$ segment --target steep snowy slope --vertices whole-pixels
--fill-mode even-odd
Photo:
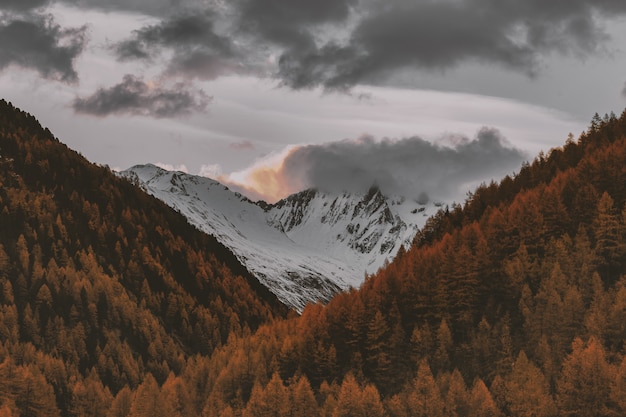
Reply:
[[[329,300],[338,291],[360,285],[366,273],[372,273],[394,257],[401,245],[409,245],[418,229],[437,208],[433,205],[422,205],[413,200],[402,198],[388,199],[375,187],[365,195],[332,195],[310,190],[295,194],[275,204],[255,203],[215,181],[207,178],[163,170],[153,165],[139,165],[119,173],[183,214],[198,228],[217,237],[223,244],[229,247],[250,271],[285,303],[300,311],[309,302]]]
[[[284,231],[290,239],[312,250],[341,259],[349,265],[360,268],[360,275],[351,284],[360,284],[365,272],[370,273],[376,272],[383,264],[385,260],[391,260],[402,245],[409,246],[418,229],[425,220],[425,209],[417,215],[422,206],[402,198],[388,199],[376,188],[372,188],[365,196],[358,196],[343,194],[333,196],[313,190],[308,190],[291,196],[273,205],[268,211],[268,219],[270,223]]]

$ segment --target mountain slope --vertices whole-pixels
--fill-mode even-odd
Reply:
[[[61,145],[31,117],[0,102],[0,414],[38,416],[155,416],[206,417],[276,415],[339,416],[607,416],[626,415],[626,116],[598,118],[582,136],[524,166],[517,176],[478,189],[464,206],[438,212],[414,246],[355,289],[337,295],[327,305],[308,305],[301,315],[282,319],[285,310],[272,307],[272,297],[250,289],[255,280],[233,275],[228,262],[219,262],[216,257],[234,259],[215,240],[196,230],[165,205],[117,179],[110,171],[91,165]],[[279,223],[284,230],[305,220],[305,210],[289,210],[298,221]]]
[[[88,415],[99,415],[89,408],[101,399],[106,408],[117,392],[136,388],[148,375],[161,385],[170,373],[181,374],[189,358],[210,353],[234,335],[256,329],[259,325],[287,314],[287,309],[241,265],[229,250],[217,241],[188,224],[185,218],[158,200],[147,195],[116,176],[110,170],[92,164],[60,143],[31,116],[16,109],[4,101],[0,103],[0,414],[29,415]]]
[[[308,306],[297,321],[264,326],[258,334],[224,346],[211,359],[216,372],[234,378],[245,373],[246,366],[223,358],[241,356],[243,346],[252,346],[259,359],[251,365],[265,370],[258,379],[268,381],[250,387],[243,401],[235,400],[231,388],[218,378],[206,403],[219,408],[214,412],[251,413],[275,394],[282,383],[295,390],[298,379],[306,378],[320,399],[316,412],[347,415],[429,415],[553,416],[594,415],[602,416],[625,415],[626,407],[626,219],[626,111],[619,117],[596,118],[577,142],[573,140],[524,166],[517,176],[478,189],[464,205],[440,212],[430,221],[416,244],[355,290],[337,295],[327,306]],[[278,367],[266,366],[276,357]]]
[[[140,165],[119,173],[183,214],[198,228],[214,236],[233,251],[242,263],[285,303],[301,310],[308,302],[327,301],[339,291],[360,285],[366,273],[371,274],[395,256],[401,245],[409,246],[419,227],[434,209],[434,205],[424,205],[403,198],[389,199],[374,188],[366,195],[332,195],[313,190],[302,191],[272,205],[264,203],[254,203],[213,180],[178,172],[170,172],[151,165]]]

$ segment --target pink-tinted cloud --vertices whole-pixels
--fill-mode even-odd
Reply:
[[[299,191],[308,187],[308,184],[299,180],[298,176],[291,176],[285,171],[284,162],[289,159],[291,154],[301,148],[299,147],[289,147],[279,154],[273,154],[257,162],[245,170],[218,177],[217,180],[227,185],[233,190],[238,191],[254,200],[263,200],[269,202],[274,202],[291,194]]]
[[[369,136],[318,145],[299,146],[288,148],[283,152],[261,161],[244,171],[224,176],[218,179],[252,198],[273,202],[307,188],[316,188],[326,192],[338,193],[342,192],[363,193],[373,185],[377,185],[385,194],[404,196],[410,198],[426,197],[441,201],[462,200],[470,189],[483,181],[496,180],[518,169],[526,155],[521,151],[510,146],[496,129],[482,127],[473,139],[456,136],[433,143],[417,137],[377,140]]]

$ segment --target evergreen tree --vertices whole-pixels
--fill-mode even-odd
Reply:
[[[519,355],[514,365],[511,373],[505,380],[505,390],[507,408],[511,416],[516,417],[533,417],[531,416],[543,417],[554,416],[556,412],[556,408],[551,396],[550,397],[548,383],[540,369],[535,366],[526,356],[522,350]]]
[[[572,344],[572,352],[564,362],[561,377],[558,382],[557,391],[558,405],[563,416],[588,416],[597,417],[614,415],[616,411],[611,400],[611,386],[615,378],[615,370],[607,363],[603,346],[593,337],[585,344],[578,337]]]
[[[604,191],[598,203],[596,217],[594,222],[595,238],[595,254],[599,262],[598,269],[602,276],[606,280],[614,280],[619,271],[619,267],[624,254],[624,245],[621,241],[622,227],[618,214],[615,209],[614,205],[614,201],[608,193]]]
[[[291,384],[289,388],[290,392],[290,397],[288,411],[287,415],[294,417],[318,417],[319,415],[318,405],[315,398],[312,388],[306,376],[300,376],[295,383]]]
[[[147,374],[144,380],[138,387],[131,406],[129,417],[164,417],[168,414],[165,414],[164,402],[161,396],[159,387],[155,379],[151,374]]]
[[[72,397],[72,414],[76,416],[95,417],[105,417],[113,400],[113,398],[108,388],[105,388],[93,369],[88,376],[82,381],[77,381],[73,388]]]
[[[444,417],[444,403],[439,389],[432,374],[430,367],[426,359],[422,359],[419,364],[416,377],[408,394],[407,403],[407,407],[409,415],[417,417]]]
[[[436,369],[448,369],[451,363],[450,354],[453,344],[452,334],[449,327],[446,319],[444,318],[441,322],[436,337],[436,347],[433,359]]]
[[[133,399],[133,394],[131,390],[126,386],[121,390],[119,391],[113,400],[109,409],[106,415],[108,417],[126,417],[130,415]]]
[[[490,392],[487,388],[482,380],[479,378],[475,380],[469,395],[468,411],[467,416],[496,417],[500,417],[502,414],[498,408]]]
[[[255,384],[246,409],[246,416],[255,417],[281,417],[286,415],[289,405],[289,398],[288,393],[279,374],[274,372],[272,378],[263,390],[259,383]]]
[[[372,384],[368,384],[363,390],[361,395],[362,417],[384,417],[385,413],[382,402],[381,403],[380,395],[376,387]]]
[[[362,401],[362,392],[360,387],[355,378],[350,373],[345,377],[341,386],[334,411],[331,417],[364,417],[364,409]]]
[[[376,311],[368,326],[365,349],[367,354],[366,359],[366,367],[364,370],[365,375],[369,377],[376,383],[384,387],[389,383],[389,374],[391,365],[387,345],[389,338],[389,327],[384,317],[380,311]]]
[[[461,374],[456,368],[450,376],[448,386],[447,392],[445,396],[445,415],[450,416],[464,416],[469,415],[469,397],[465,383]]]

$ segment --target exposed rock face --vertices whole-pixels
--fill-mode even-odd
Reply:
[[[149,193],[162,200],[186,216],[191,224],[215,236],[225,245],[229,247],[250,271],[285,303],[300,311],[308,302],[327,301],[339,291],[360,285],[365,275],[373,273],[393,258],[402,245],[409,246],[418,230],[437,209],[433,204],[427,205],[403,197],[391,198],[384,196],[377,187],[373,187],[364,195],[344,194],[330,194],[311,189],[294,194],[274,204],[263,202],[253,202],[216,181],[207,178],[163,170],[153,165],[140,165],[119,173]]]

